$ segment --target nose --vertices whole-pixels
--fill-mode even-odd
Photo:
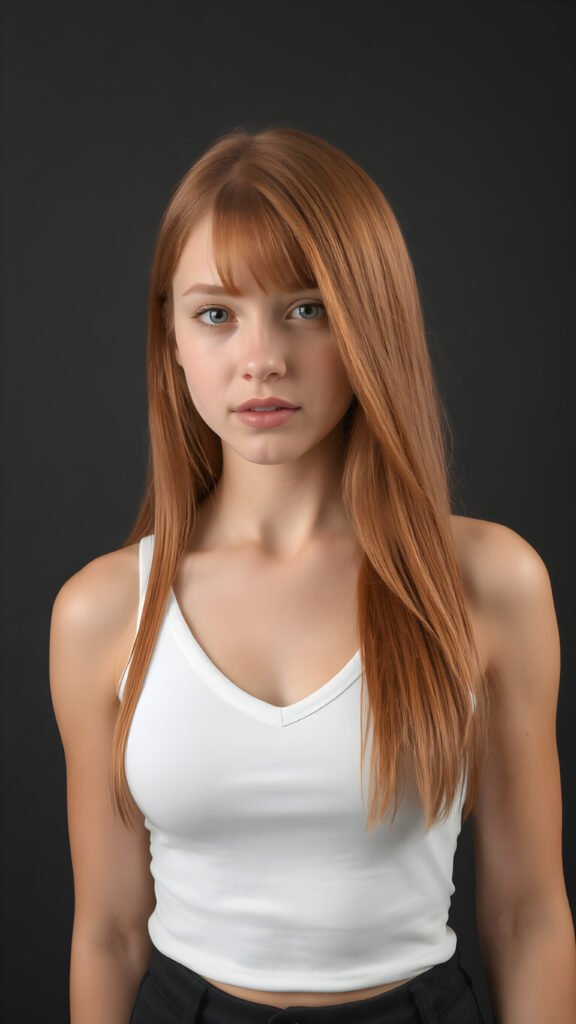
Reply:
[[[242,332],[242,337],[238,337],[239,351],[240,372],[245,379],[252,379],[265,380],[271,377],[282,377],[286,371],[286,361],[283,343],[274,330],[266,321],[260,320],[247,324]]]

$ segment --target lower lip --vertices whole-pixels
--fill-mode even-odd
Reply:
[[[261,412],[255,412],[251,410],[244,410],[235,413],[241,421],[247,425],[252,427],[269,428],[279,426],[287,422],[294,414],[299,409],[295,408],[283,408],[275,411]]]

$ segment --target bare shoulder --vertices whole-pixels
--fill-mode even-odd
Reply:
[[[111,677],[119,676],[129,655],[135,631],[139,596],[139,575],[138,544],[133,544],[93,559],[67,580],[58,591],[53,605],[51,627],[51,659],[56,660],[70,652],[81,650],[85,660],[96,659]]]
[[[515,531],[503,524],[470,517],[451,515],[451,526],[458,558],[465,584],[471,595],[485,611],[504,610],[516,603],[518,599],[549,586],[549,578],[546,566],[540,555],[530,543]]]
[[[544,630],[554,640],[557,628],[549,573],[541,556],[531,544],[514,530],[502,524],[470,517],[452,515],[450,519],[458,560],[471,609],[481,625],[494,657],[502,657],[508,644],[515,644],[535,631],[540,636]]]
[[[138,590],[138,543],[110,552],[91,560],[64,583],[57,594],[56,602],[61,606],[65,604],[69,613],[84,619],[88,611],[91,618],[95,614],[106,617],[116,615]]]

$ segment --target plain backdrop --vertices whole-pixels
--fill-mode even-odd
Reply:
[[[2,916],[4,1020],[66,1022],[68,961],[73,902],[66,819],[64,758],[48,692],[48,638],[52,602],[64,581],[93,558],[123,545],[142,496],[147,457],[145,354],[148,274],[160,216],[178,179],[209,144],[227,129],[286,125],[319,135],[348,153],[373,176],[394,208],[415,265],[436,376],[453,426],[461,513],[506,524],[535,546],[550,571],[563,646],[558,735],[563,782],[565,866],[569,899],[576,901],[573,732],[576,713],[574,619],[574,180],[574,8],[569,3],[319,2],[243,2],[55,3],[22,1],[3,5],[3,396],[4,494],[1,535],[3,572]],[[464,963],[477,984],[486,1021],[491,1019],[474,918],[473,850],[467,821],[456,854],[451,922],[460,936]]]

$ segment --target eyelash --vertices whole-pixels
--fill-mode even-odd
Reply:
[[[207,328],[212,329],[224,326],[230,326],[228,321],[219,324],[213,324],[207,323],[199,319],[204,313],[211,311],[220,310],[228,311],[224,307],[214,306],[205,306],[192,315],[191,319],[197,319],[200,325]],[[321,316],[310,320],[301,320],[305,322],[313,323],[322,320],[326,315],[326,309],[322,302],[300,302],[290,311],[292,312],[305,306],[314,306],[320,308],[323,312]]]

